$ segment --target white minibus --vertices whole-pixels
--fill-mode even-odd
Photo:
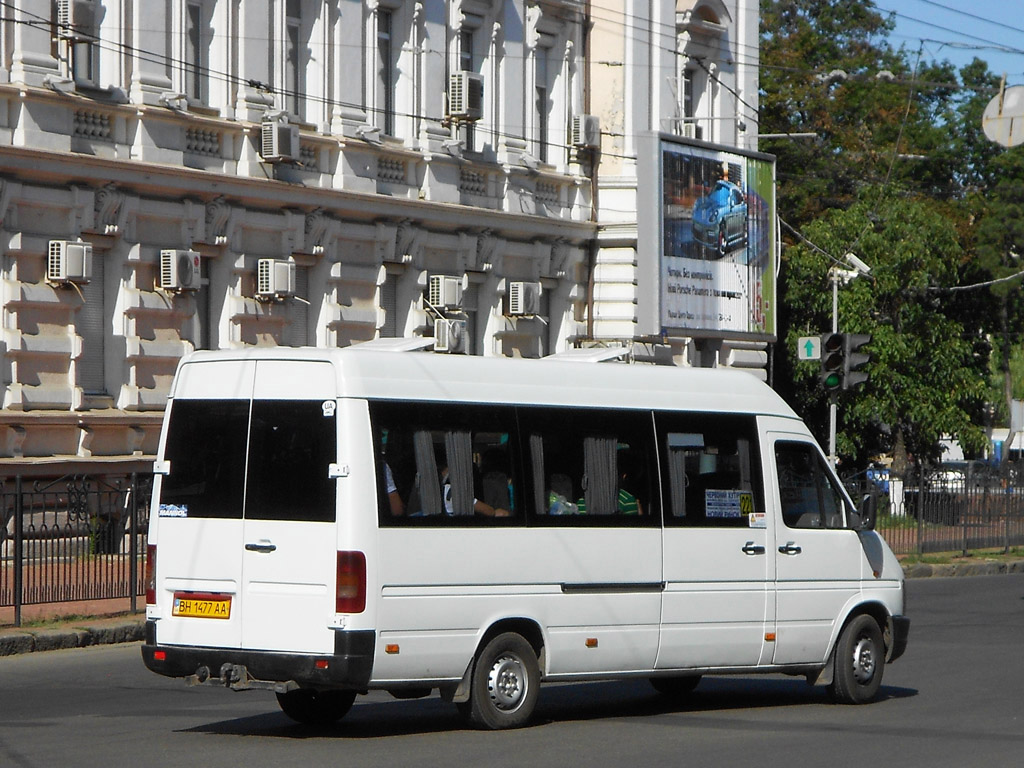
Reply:
[[[683,696],[708,674],[786,673],[828,686],[839,702],[862,703],[877,697],[884,665],[904,652],[908,631],[901,566],[874,527],[873,505],[854,507],[805,425],[771,388],[744,372],[559,359],[519,360],[391,350],[396,339],[337,349],[283,348],[193,353],[180,362],[172,387],[157,458],[148,540],[145,664],[156,673],[238,689],[273,690],[284,713],[299,722],[325,724],[343,717],[358,694],[383,689],[402,699],[438,692],[482,729],[525,725],[535,707],[541,682],[645,677],[661,694]]]

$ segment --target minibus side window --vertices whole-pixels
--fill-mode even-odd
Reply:
[[[248,400],[175,400],[171,403],[164,457],[170,464],[170,473],[163,478],[160,500],[161,514],[166,510],[179,517],[242,519],[246,439],[250,405]]]
[[[337,461],[335,408],[325,406],[321,401],[299,401],[255,400],[252,411],[245,517],[249,519],[329,522],[335,520],[336,480],[329,476],[330,463]]]
[[[666,492],[666,525],[701,527],[749,527],[751,513],[764,510],[762,482],[760,478],[754,417],[719,414],[658,414],[659,443],[663,448],[663,486]]]
[[[653,490],[656,477],[651,416],[649,411],[617,411],[551,407],[520,407],[522,429],[526,432],[527,463],[532,483],[531,504],[534,521],[542,525],[575,526],[579,525],[630,526],[657,525],[658,496]]]
[[[818,451],[811,444],[792,442],[777,442],[775,448],[775,453],[783,520],[787,527],[799,529],[808,528],[845,528],[843,495],[834,482]]]
[[[382,402],[370,403],[377,451],[378,506],[382,525],[437,526],[469,526],[510,524],[522,520],[522,496],[518,489],[514,437],[515,412],[509,407],[458,404]]]

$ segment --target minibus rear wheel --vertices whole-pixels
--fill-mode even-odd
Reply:
[[[880,687],[885,663],[885,649],[882,634],[878,624],[872,616],[862,614],[850,620],[841,633],[835,651],[834,677],[829,691],[837,702],[845,704],[862,704],[874,699]]]
[[[477,655],[472,673],[470,699],[465,706],[460,708],[475,727],[491,730],[515,728],[526,725],[533,713],[539,693],[540,677],[539,665],[536,653],[530,643],[517,633],[507,632],[493,637]]]
[[[283,693],[277,693],[277,700],[283,712],[290,718],[299,723],[318,726],[330,725],[344,717],[352,707],[356,695],[355,691],[301,689]]]

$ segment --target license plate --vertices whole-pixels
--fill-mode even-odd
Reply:
[[[173,600],[172,616],[219,619],[230,619],[231,595],[224,595],[189,593],[175,593]]]

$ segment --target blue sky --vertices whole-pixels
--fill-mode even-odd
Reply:
[[[923,45],[922,54],[925,58],[950,60],[958,67],[970,62],[974,57],[987,61],[992,72],[998,75],[1006,73],[1008,84],[1024,84],[1024,0],[873,0],[881,12],[896,12],[896,27],[889,41],[896,47],[903,45],[912,55]]]

